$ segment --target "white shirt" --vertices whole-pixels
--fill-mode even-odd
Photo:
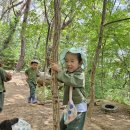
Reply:
[[[75,104],[75,106],[77,110],[77,112],[86,112],[87,110],[87,103],[85,102],[81,102],[83,103]]]

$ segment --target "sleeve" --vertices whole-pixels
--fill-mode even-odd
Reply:
[[[28,70],[29,69],[25,70],[25,75],[28,75]]]
[[[5,82],[6,82],[6,78],[7,74],[5,70],[3,69],[2,68],[0,72],[1,74],[1,79]]]
[[[58,80],[59,80],[65,84],[65,85],[79,88],[83,87],[84,83],[83,84],[84,79],[84,75],[82,73],[80,74],[72,74],[74,73],[70,74],[69,74],[64,71],[60,71],[60,73],[59,71],[57,76]]]

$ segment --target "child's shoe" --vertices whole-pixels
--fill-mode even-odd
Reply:
[[[28,99],[28,103],[31,103],[31,96],[29,96]]]
[[[37,103],[37,100],[35,96],[32,96],[32,103],[35,104]]]

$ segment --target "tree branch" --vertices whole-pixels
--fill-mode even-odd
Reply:
[[[113,2],[113,6],[111,10],[110,11],[110,15],[111,15],[114,8],[117,0],[114,0]]]
[[[0,20],[2,20],[2,19],[6,13],[6,12],[19,5],[23,3],[23,1],[20,2],[14,5],[12,2],[12,6],[8,7],[2,14]]]
[[[61,27],[61,31],[62,30],[67,26],[73,21],[73,18],[70,18],[69,20],[65,22],[65,19]]]
[[[17,15],[14,9],[14,7],[13,7],[13,11],[15,16]],[[12,7],[14,5],[12,0],[10,1],[12,5]]]
[[[44,0],[44,4],[45,12],[45,17],[47,21],[48,26],[50,26],[50,23],[48,17],[46,6],[46,4],[45,0]]]
[[[130,20],[130,18],[123,18],[125,19],[121,19],[109,22],[103,25],[106,26],[107,26],[111,24],[124,21],[129,20]]]
[[[73,16],[70,18],[69,16],[71,13],[71,9],[70,12],[67,14],[64,13],[65,17],[61,27],[61,31],[62,30],[67,26],[73,21],[74,16]],[[68,20],[65,19],[69,18]]]

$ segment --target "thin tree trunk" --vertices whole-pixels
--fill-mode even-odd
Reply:
[[[25,3],[23,3],[23,4],[19,11],[17,11],[17,13],[15,17],[14,18],[14,22],[11,22],[10,26],[9,33],[8,37],[4,40],[2,48],[0,50],[0,55],[4,55],[2,53],[4,49],[8,48],[10,41],[11,41],[14,34],[16,30],[17,25],[19,21],[20,16],[22,15],[22,11],[25,5]]]
[[[102,72],[101,77],[102,75],[101,80],[101,92],[102,90],[101,94],[103,94],[100,96],[104,97],[104,88],[103,83],[105,74],[104,69],[104,51],[103,53],[105,44],[102,45],[102,50],[101,55],[102,53],[101,58],[101,66],[102,70],[101,74]]]
[[[105,20],[106,16],[106,12],[107,0],[104,0],[103,3],[102,18],[100,27],[100,31],[99,36],[98,43],[94,57],[92,65],[91,79],[90,84],[90,94],[91,98],[89,106],[87,115],[86,116],[86,121],[84,127],[84,129],[82,130],[87,130],[89,125],[90,125],[90,123],[94,107],[95,92],[94,87],[94,82],[96,70],[96,67],[99,60],[99,56],[101,49],[103,37],[104,27]]]
[[[17,25],[19,21],[19,18],[17,17],[14,18],[14,24],[13,21],[10,25],[10,28],[8,37],[4,40],[2,48],[0,50],[1,55],[2,55],[2,51],[7,48],[8,48],[10,41],[11,41],[14,34],[16,30]]]
[[[53,27],[54,19],[53,17],[51,21],[49,21],[49,19],[48,12],[46,2],[46,0],[44,0],[44,6],[45,12],[45,16],[47,23],[48,26],[46,40],[45,53],[45,62],[44,66],[43,71],[46,72],[49,65],[49,58],[51,54],[52,49],[51,48],[53,47],[49,47],[49,42],[51,42],[52,38],[52,34],[54,26]]]
[[[40,33],[36,43],[35,50],[33,58],[36,59],[37,57],[37,50],[39,46],[41,37],[41,31]]]
[[[48,60],[50,52],[48,54],[48,48],[49,50],[48,46],[49,44],[48,45],[49,41],[50,28],[50,24],[48,24],[47,37],[46,38],[45,51],[45,62],[43,71],[46,72],[48,65],[49,67]]]
[[[21,36],[21,52],[18,63],[16,67],[16,71],[20,71],[23,66],[24,62],[25,53],[26,43],[26,39],[25,35],[27,22],[27,19],[30,7],[31,0],[27,0],[26,7],[24,12],[24,16],[22,25]]]
[[[60,9],[60,0],[54,0],[54,24],[55,22],[54,26],[54,30],[53,45],[53,53],[52,58],[53,62],[58,62],[58,47],[60,40],[60,33],[61,19],[60,12],[61,14]],[[57,75],[56,77],[57,73],[54,71],[52,71],[52,88],[53,104],[53,130],[60,130],[59,125],[60,114],[59,113],[59,99],[58,90],[57,79]]]
[[[45,49],[45,62],[43,70],[46,74],[46,72],[48,65],[47,60],[48,62],[48,45],[49,41],[50,27],[50,23],[48,17],[46,5],[46,0],[44,0],[44,4],[45,14],[45,19],[46,17],[48,27],[47,32],[46,40]]]

